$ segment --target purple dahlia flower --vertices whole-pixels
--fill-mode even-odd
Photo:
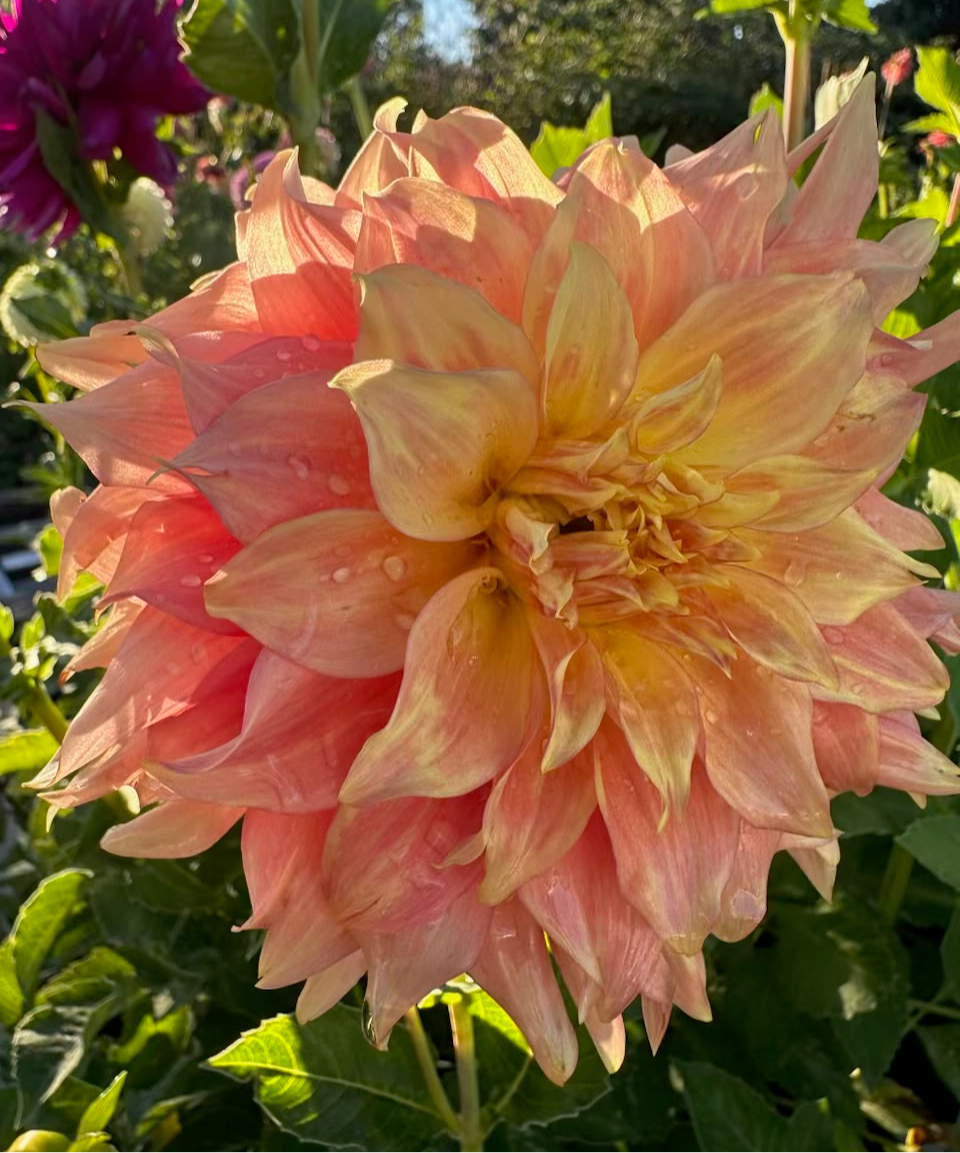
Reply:
[[[209,97],[181,63],[174,19],[184,0],[14,0],[11,14],[0,14],[0,200],[7,223],[34,238],[62,217],[62,234],[70,234],[80,222],[81,211],[47,168],[37,138],[37,120],[42,112],[71,131],[76,156],[86,161],[111,158],[117,148],[134,169],[164,185],[171,185],[176,173],[175,156],[154,136],[160,116],[197,111]]]

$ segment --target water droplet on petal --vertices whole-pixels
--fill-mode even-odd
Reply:
[[[332,576],[332,580],[336,583],[341,584],[346,582],[350,576],[350,569],[347,567],[340,567],[333,571]]]
[[[347,495],[350,491],[350,485],[344,478],[338,475],[331,475],[328,479],[328,485],[331,491],[338,495]]]
[[[718,719],[717,713],[713,710],[708,708],[704,712],[704,719],[709,724],[713,724],[717,723]]]
[[[279,350],[276,354],[278,361],[282,362],[286,362],[290,360],[292,355],[289,351],[285,350]]]
[[[792,587],[797,587],[803,583],[806,573],[806,565],[799,561],[793,560],[788,565],[784,573],[784,579],[786,584]]]
[[[212,564],[214,560],[214,556],[211,554],[202,554],[198,556],[198,563],[202,565],[207,565]]]
[[[405,631],[409,631],[413,627],[416,618],[413,614],[407,613],[399,613],[396,618],[396,623],[399,628]]]
[[[375,1048],[380,1047],[373,1020],[373,1014],[368,1002],[364,999],[361,1015],[361,1027],[364,1038],[369,1044]]]
[[[202,643],[198,642],[193,645],[191,649],[191,656],[193,661],[198,664],[202,662],[206,655],[206,646]]]
[[[400,581],[406,572],[406,562],[399,556],[392,555],[386,557],[381,564],[384,572],[391,581]]]
[[[303,480],[309,479],[310,471],[310,467],[308,462],[300,457],[292,455],[288,459],[288,463],[298,479]]]
[[[228,450],[231,455],[238,458],[242,453],[244,447],[238,442],[230,442],[228,445]]]
[[[304,349],[309,352],[317,352],[321,346],[321,342],[315,337],[309,335],[302,337],[301,342]]]
[[[180,585],[186,588],[199,588],[202,584],[202,578],[196,574],[190,574],[183,576],[180,580]]]
[[[825,626],[822,630],[822,634],[824,638],[828,643],[839,647],[845,643],[845,633],[840,629]]]

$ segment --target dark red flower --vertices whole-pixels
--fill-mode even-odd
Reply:
[[[71,132],[76,156],[85,160],[110,159],[118,148],[133,169],[167,186],[176,176],[175,158],[169,148],[155,137],[159,117],[192,112],[202,107],[209,96],[181,63],[175,20],[181,0],[16,0],[11,13],[0,18],[0,221],[34,237],[61,218],[63,233],[72,232],[81,220],[80,209],[47,168],[37,139],[38,118],[44,113]]]

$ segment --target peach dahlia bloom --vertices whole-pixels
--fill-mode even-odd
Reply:
[[[495,117],[466,108],[399,132],[394,101],[336,191],[299,175],[292,153],[272,162],[238,224],[239,261],[143,325],[111,324],[40,353],[45,367],[87,394],[43,412],[85,458],[102,483],[91,496],[60,492],[53,513],[65,539],[63,587],[83,568],[105,581],[106,625],[73,664],[108,668],[42,782],[57,805],[73,805],[126,783],[139,792],[143,814],[106,834],[104,846],[121,853],[172,857],[200,852],[239,819],[265,987],[303,981],[301,1017],[322,1014],[365,973],[370,1034],[382,1045],[403,1012],[440,983],[467,971],[515,1016],[547,1076],[562,1083],[578,1058],[546,940],[604,1060],[613,1069],[624,1055],[623,1009],[639,995],[651,1044],[660,1044],[672,1006],[708,1019],[702,946],[707,934],[736,941],[762,919],[770,858],[783,848],[828,896],[839,854],[829,797],[882,784],[916,794],[956,792],[957,768],[922,740],[913,712],[937,705],[949,680],[927,639],[958,649],[958,596],[921,583],[937,571],[906,554],[942,544],[930,521],[880,495],[925,406],[911,387],[960,355],[957,317],[906,343],[878,330],[887,312],[914,289],[937,244],[931,221],[908,221],[879,244],[855,238],[878,177],[872,77],[829,126],[788,156],[774,114],[755,117],[712,148],[660,169],[627,141],[595,145],[557,187],[543,177],[519,141]],[[790,175],[826,141],[802,188]]]

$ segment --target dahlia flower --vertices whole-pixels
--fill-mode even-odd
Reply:
[[[168,186],[177,175],[174,155],[155,135],[157,121],[162,115],[190,113],[203,107],[208,95],[180,62],[175,20],[183,0],[43,0],[14,0],[12,14],[0,14],[0,209],[6,209],[6,222],[34,238],[59,219],[65,236],[80,224],[81,210],[46,166],[38,140],[38,117],[44,114],[73,133],[77,157],[83,160],[110,160],[117,148],[136,171]]]
[[[894,52],[881,66],[881,72],[887,87],[891,89],[906,81],[913,72],[913,53],[911,48],[905,47]]]
[[[577,1063],[577,1041],[556,981],[551,953],[605,1062],[614,1069],[624,1057],[622,1010],[639,995],[651,1045],[660,1044],[672,1007],[709,1019],[702,947],[707,934],[736,941],[761,921],[771,857],[785,849],[826,897],[839,855],[829,798],[881,784],[919,794],[957,791],[957,767],[923,740],[913,713],[937,705],[949,681],[927,638],[956,651],[958,595],[921,583],[938,572],[906,552],[941,547],[932,523],[879,492],[920,420],[925,398],[911,388],[960,355],[958,316],[904,342],[877,327],[918,282],[937,244],[932,221],[908,221],[877,244],[855,238],[877,184],[873,77],[828,126],[787,156],[774,112],[753,118],[716,145],[661,170],[627,141],[594,145],[556,187],[496,117],[466,108],[398,130],[402,102],[389,103],[337,191],[299,175],[295,153],[275,158],[238,225],[239,260],[142,326],[114,323],[40,352],[45,367],[86,394],[43,410],[101,480],[92,496],[66,489],[52,504],[64,541],[63,588],[84,568],[105,582],[106,623],[72,665],[108,669],[39,784],[55,805],[73,805],[125,784],[138,790],[143,812],[103,838],[115,853],[165,857],[197,854],[242,818],[242,849],[266,988],[302,981],[300,1017],[321,1015],[365,973],[369,1034],[382,1046],[402,1013],[441,983],[467,971],[516,1018],[546,1075],[561,1083]],[[818,144],[825,145],[801,188],[790,177]]]

